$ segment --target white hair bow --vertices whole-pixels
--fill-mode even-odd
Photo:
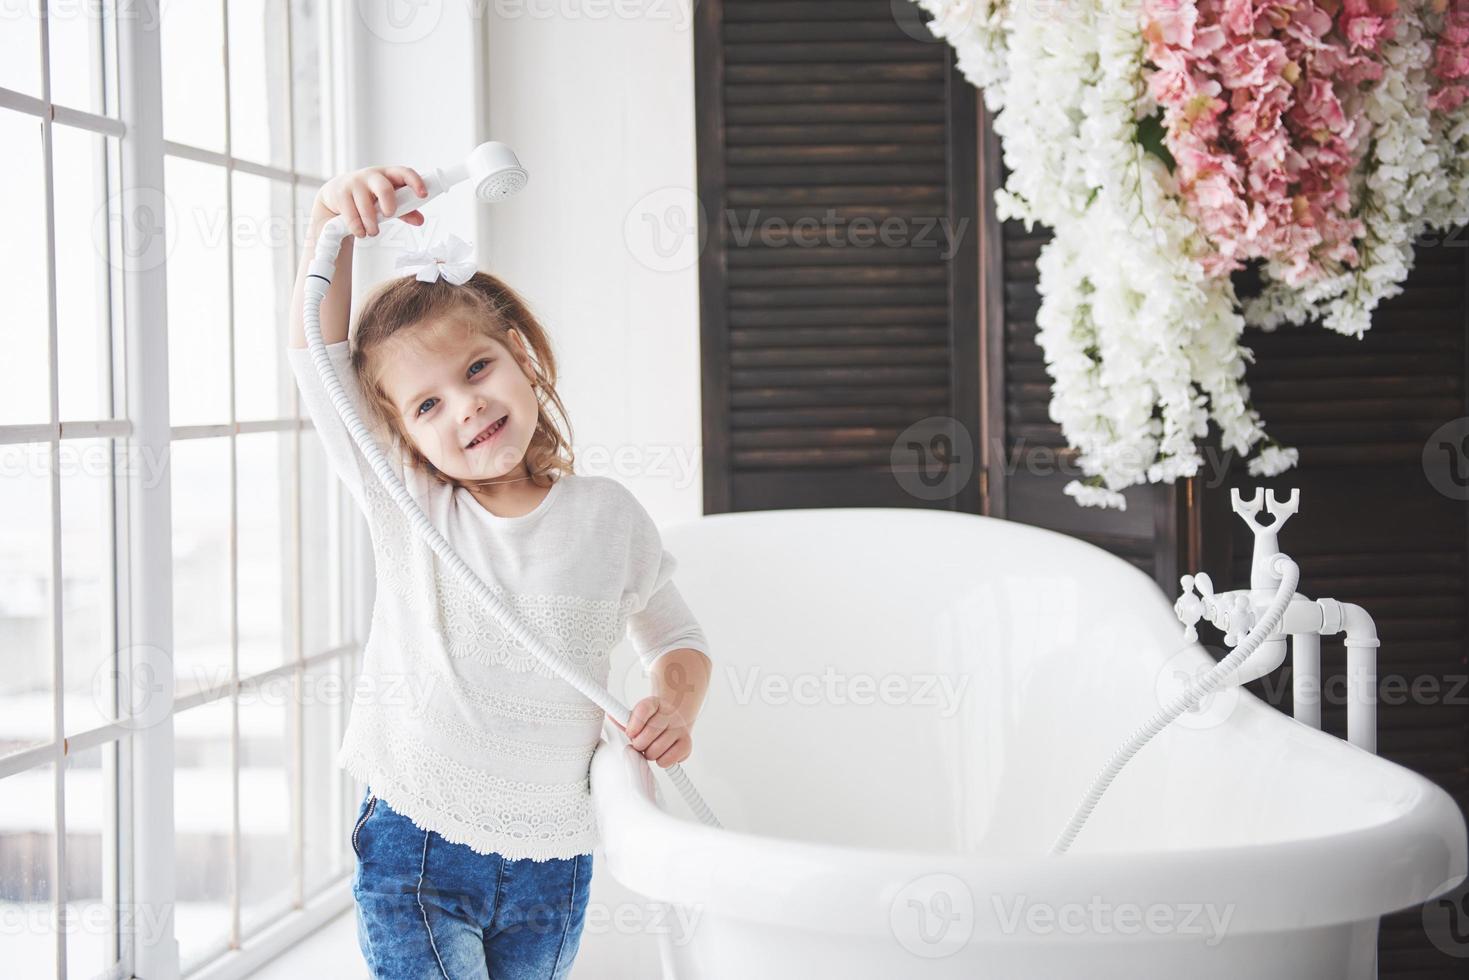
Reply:
[[[462,284],[472,277],[476,270],[471,245],[452,234],[446,239],[434,242],[422,250],[406,252],[395,259],[395,270],[402,270],[414,275],[419,281],[432,282],[441,276],[451,284]]]

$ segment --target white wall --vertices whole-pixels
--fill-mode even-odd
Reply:
[[[510,144],[531,176],[527,188],[503,204],[477,208],[465,186],[428,208],[426,229],[436,238],[452,232],[475,243],[481,268],[500,276],[523,294],[553,336],[561,372],[559,389],[570,416],[579,472],[612,475],[632,489],[661,524],[702,514],[700,378],[696,241],[679,218],[692,212],[695,169],[691,0],[580,0],[431,0],[417,5],[398,3],[403,21],[353,19],[360,40],[356,89],[367,99],[365,127],[353,137],[362,163],[399,162],[420,166],[452,161],[480,140],[493,139]],[[363,249],[356,282],[368,285],[391,272],[391,251],[426,234],[399,226],[410,238],[395,238],[388,249]],[[477,60],[476,43],[483,43],[484,62]]]

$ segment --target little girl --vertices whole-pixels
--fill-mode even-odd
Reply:
[[[350,838],[358,861],[353,883],[359,942],[373,976],[395,978],[559,978],[566,975],[579,948],[598,833],[590,798],[589,766],[605,713],[507,636],[493,616],[418,537],[353,441],[326,393],[307,348],[300,315],[306,273],[323,223],[340,213],[350,229],[321,309],[322,340],[348,395],[418,505],[481,580],[565,656],[605,687],[609,652],[626,634],[653,680],[655,694],[635,704],[625,731],[636,751],[665,768],[691,755],[691,730],[708,685],[710,665],[706,638],[671,580],[676,566],[649,514],[626,488],[610,477],[574,475],[570,442],[549,411],[564,417],[548,335],[515,292],[493,275],[434,267],[384,282],[364,301],[351,343],[347,338],[353,239],[378,233],[378,217],[394,213],[397,194],[427,195],[421,176],[407,167],[371,167],[337,176],[318,192],[293,301],[288,360],[328,461],[365,514],[372,535],[377,591],[363,658],[364,685],[356,692],[337,762],[367,785]],[[424,217],[416,210],[403,218],[417,227]]]

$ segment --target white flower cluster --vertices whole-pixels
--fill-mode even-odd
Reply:
[[[1055,232],[1037,260],[1041,298],[1037,337],[1054,383],[1050,408],[1088,481],[1071,481],[1063,490],[1081,505],[1125,508],[1123,488],[1194,475],[1203,461],[1198,446],[1213,418],[1227,447],[1245,455],[1266,437],[1242,379],[1250,352],[1238,343],[1245,323],[1228,279],[1208,279],[1196,258],[1209,246],[1194,222],[1183,213],[1167,166],[1138,143],[1138,121],[1155,109],[1144,82],[1139,0],[1078,0],[1065,6],[1045,0],[1016,0],[1003,15],[991,4],[986,24],[1000,24],[1006,37],[970,30],[948,34],[969,77],[1005,79],[996,127],[1011,175],[996,196],[997,216],[1047,224]],[[1251,473],[1270,476],[1296,464],[1296,451],[1273,445],[1250,462]],[[943,18],[952,5],[939,0],[915,0]]]
[[[1005,54],[1007,5],[1003,0],[914,0],[921,8],[934,15],[927,28],[934,36],[948,40],[956,52],[956,66],[968,81],[980,90],[987,108],[996,113],[1004,103],[1004,90],[1009,64]]]
[[[995,194],[996,217],[1023,219],[1029,228],[1037,221],[1054,229],[1083,216],[1103,175],[1088,162],[1093,148],[1085,127],[1085,99],[1099,72],[1096,31],[1096,6],[1089,0],[1062,9],[1021,0],[1011,4],[1004,22],[1008,28],[1008,44],[1000,52],[1008,57],[1010,67],[1000,108],[993,122],[1009,172],[1005,187]],[[979,52],[970,52],[970,61],[977,60]]]
[[[1405,0],[1398,6],[1394,35],[1383,43],[1384,76],[1366,89],[1358,117],[1366,120],[1367,151],[1354,173],[1353,199],[1366,227],[1366,238],[1358,242],[1359,264],[1354,268],[1338,267],[1334,273],[1302,289],[1285,284],[1282,270],[1268,262],[1261,271],[1266,284],[1262,293],[1246,302],[1244,312],[1249,323],[1268,330],[1284,322],[1302,324],[1318,317],[1330,330],[1360,338],[1371,325],[1371,315],[1380,303],[1400,293],[1414,261],[1414,240],[1427,228],[1448,229],[1469,220],[1469,111],[1462,105],[1445,119],[1432,117],[1425,111],[1405,111],[1405,107],[1426,106],[1431,80],[1433,38],[1426,30],[1425,17],[1434,17],[1425,0]]]

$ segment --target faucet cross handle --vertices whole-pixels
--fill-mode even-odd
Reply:
[[[1231,647],[1237,646],[1254,626],[1256,621],[1254,610],[1251,602],[1247,596],[1242,593],[1235,593],[1229,607],[1214,621],[1225,630],[1224,643]]]
[[[1174,605],[1176,615],[1185,626],[1184,637],[1186,642],[1195,642],[1197,638],[1196,623],[1206,615],[1214,597],[1211,580],[1207,574],[1201,573],[1197,575],[1183,575],[1180,580],[1183,593]],[[1193,592],[1197,583],[1199,594]]]
[[[1231,502],[1233,510],[1243,518],[1255,532],[1270,531],[1276,533],[1289,518],[1298,512],[1300,496],[1298,488],[1292,488],[1289,497],[1284,500],[1277,499],[1276,490],[1257,487],[1249,501],[1243,498],[1238,488],[1231,488]],[[1256,516],[1262,508],[1276,518],[1274,522],[1267,527],[1258,523]]]

